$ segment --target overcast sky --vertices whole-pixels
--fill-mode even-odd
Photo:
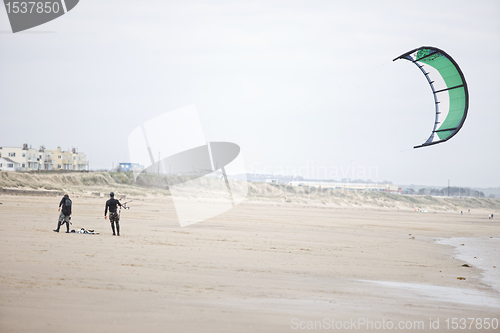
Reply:
[[[500,1],[212,1],[82,0],[71,12],[53,21],[21,33],[12,34],[5,9],[0,10],[0,146],[43,145],[48,149],[76,147],[88,155],[92,169],[107,168],[129,160],[127,142],[129,133],[143,122],[171,110],[194,104],[198,109],[207,141],[231,141],[241,146],[248,172],[298,174],[312,178],[362,178],[376,181],[389,180],[395,183],[446,186],[449,178],[452,185],[489,187],[500,186],[500,111],[498,100],[500,83]],[[470,98],[469,115],[460,133],[446,143],[413,150],[427,139],[433,127],[434,107],[432,93],[422,73],[407,60],[391,61],[396,57],[419,46],[435,46],[448,52],[459,63],[468,83]]]

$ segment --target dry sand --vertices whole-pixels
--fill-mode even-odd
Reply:
[[[92,197],[83,193],[73,193],[73,228],[95,229],[100,235],[55,233],[60,197],[0,195],[0,332],[291,332],[298,325],[326,318],[347,321],[365,318],[373,322],[412,323],[421,320],[429,331],[429,320],[440,320],[440,331],[447,331],[445,320],[451,318],[500,318],[500,293],[482,279],[482,270],[476,267],[462,267],[464,262],[454,258],[456,251],[454,247],[435,243],[434,239],[456,237],[496,239],[500,236],[498,220],[487,220],[491,210],[473,209],[471,213],[462,215],[447,208],[435,212],[417,213],[411,207],[401,208],[389,205],[382,210],[372,207],[322,206],[249,199],[229,212],[199,224],[180,229],[169,196],[135,196],[130,210],[122,211],[121,237],[112,237],[109,223],[103,219],[105,198]],[[358,331],[384,331],[359,326]]]

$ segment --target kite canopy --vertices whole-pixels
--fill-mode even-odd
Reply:
[[[422,144],[413,148],[419,148],[444,142],[456,135],[463,125],[467,115],[469,102],[468,90],[465,78],[457,63],[445,52],[437,48],[433,47],[424,46],[408,52],[392,60],[405,59],[411,61],[423,72],[429,83],[433,93],[434,98],[436,115],[433,130],[429,138]]]

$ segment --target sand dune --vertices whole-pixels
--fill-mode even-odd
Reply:
[[[429,212],[440,211],[452,211],[474,209],[488,209],[492,212],[500,210],[500,199],[495,199],[464,197],[438,197],[427,195],[403,195],[386,192],[376,192],[323,189],[249,182],[247,201],[268,204],[283,204],[289,206],[348,207],[375,209],[395,209],[410,210],[421,209]],[[0,188],[6,189],[46,191],[63,192],[77,193],[78,195],[93,196],[106,196],[111,190],[125,197],[163,196],[168,197],[170,193],[163,178],[154,176],[140,178],[136,184],[131,174],[121,173],[94,172],[90,173],[30,173],[0,172]]]

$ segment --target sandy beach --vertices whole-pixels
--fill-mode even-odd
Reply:
[[[448,209],[419,213],[408,207],[399,209],[366,207],[322,206],[248,199],[234,209],[207,221],[183,228],[179,226],[173,206],[168,196],[135,196],[130,210],[122,211],[121,237],[112,236],[109,224],[103,217],[105,198],[78,193],[70,193],[73,203],[72,229],[94,229],[100,235],[55,233],[60,196],[0,195],[0,233],[2,258],[0,262],[0,332],[287,332],[314,328],[331,329],[342,320],[342,330],[384,331],[383,327],[411,330],[422,324],[421,330],[455,331],[450,326],[452,318],[498,318],[500,311],[500,292],[490,282],[500,268],[498,253],[500,230],[498,221],[486,218],[492,209],[472,209],[468,215]],[[463,255],[468,250],[474,258],[485,265],[468,263]]]

